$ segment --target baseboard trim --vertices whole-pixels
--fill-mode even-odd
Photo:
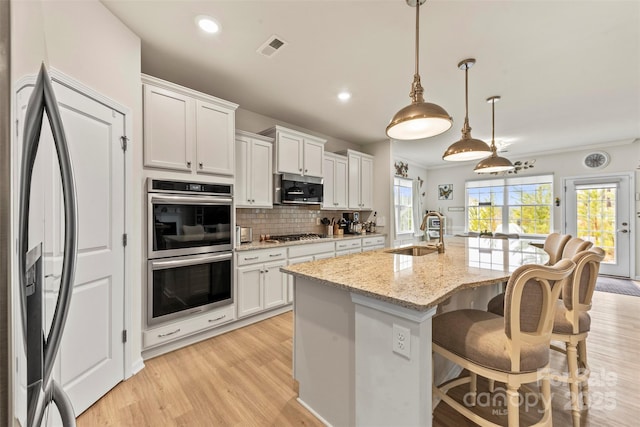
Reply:
[[[311,407],[298,397],[296,400],[315,417],[326,426],[328,427],[332,427],[332,425],[326,420],[321,416]]]
[[[134,361],[131,367],[131,372],[132,372],[131,376],[135,375],[143,369],[144,369],[145,365],[143,360],[140,356],[136,361]]]

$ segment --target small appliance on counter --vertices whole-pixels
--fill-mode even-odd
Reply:
[[[251,243],[253,239],[252,234],[252,228],[250,227],[244,227],[238,226],[237,229],[237,241],[240,243]]]

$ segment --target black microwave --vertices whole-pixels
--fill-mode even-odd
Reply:
[[[291,174],[276,174],[274,177],[274,203],[279,204],[321,204],[323,200],[323,178],[303,176]]]

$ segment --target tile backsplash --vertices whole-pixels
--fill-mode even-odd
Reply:
[[[318,218],[338,219],[342,217],[343,211],[334,211],[322,210],[317,206],[312,205],[304,206],[291,206],[276,205],[271,209],[238,208],[236,211],[236,225],[246,227],[252,227],[254,240],[259,240],[260,234],[280,235],[306,233],[310,233],[325,234],[325,228],[321,225],[316,225]],[[369,212],[365,212],[364,220],[368,217]]]

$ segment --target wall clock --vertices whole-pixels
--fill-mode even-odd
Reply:
[[[601,151],[593,152],[589,154],[584,158],[583,163],[586,167],[593,169],[599,169],[603,168],[608,165],[609,161],[610,161],[610,157],[608,153]]]

